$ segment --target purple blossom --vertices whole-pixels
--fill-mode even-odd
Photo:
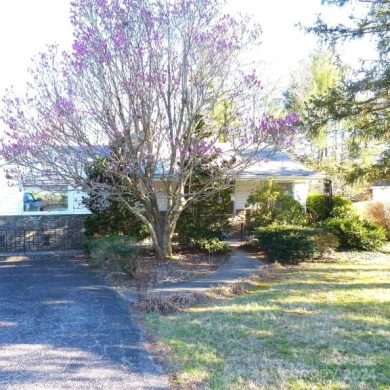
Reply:
[[[184,197],[181,191],[197,167],[209,165],[224,170],[217,175],[229,177],[253,162],[255,155],[244,155],[250,149],[257,150],[265,145],[289,145],[299,120],[295,114],[280,118],[267,115],[253,116],[251,98],[259,92],[261,85],[255,71],[237,71],[239,64],[235,63],[243,46],[259,35],[259,29],[251,30],[244,20],[220,14],[221,0],[171,0],[167,2],[130,0],[72,0],[71,19],[74,30],[74,41],[71,51],[60,54],[54,45],[38,58],[32,67],[31,82],[26,99],[16,98],[10,92],[3,100],[2,119],[8,126],[0,147],[0,152],[6,159],[36,167],[37,160],[44,165],[39,174],[51,179],[57,174],[67,183],[85,188],[89,186],[106,196],[112,193],[120,199],[123,189],[121,185],[109,187],[105,176],[118,178],[119,183],[131,183],[144,198],[149,200],[157,194],[152,191],[172,191],[171,198],[180,203]],[[105,166],[102,175],[87,183],[83,174],[83,167],[100,156],[108,157],[112,145],[117,149]],[[229,102],[227,118],[221,126],[217,120],[222,102]],[[167,187],[153,189],[157,174]],[[219,146],[222,141],[229,145],[229,155],[225,155],[225,147]],[[23,180],[22,172],[9,175]],[[150,210],[157,216],[161,210]]]

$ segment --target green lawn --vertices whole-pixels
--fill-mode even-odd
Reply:
[[[339,254],[336,262],[302,264],[282,272],[277,279],[259,282],[252,292],[229,299],[215,299],[206,305],[188,309],[184,312],[165,317],[155,314],[145,314],[144,318],[151,334],[155,337],[157,343],[165,353],[166,364],[174,382],[181,388],[246,389],[390,389],[390,254],[349,252]]]

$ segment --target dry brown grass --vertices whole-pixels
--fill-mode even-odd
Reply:
[[[371,201],[356,203],[355,206],[360,215],[364,218],[382,227],[390,233],[390,201],[387,202]]]
[[[261,270],[256,274],[252,275],[249,279],[223,286],[216,287],[209,290],[205,293],[199,293],[195,292],[191,293],[186,292],[174,294],[158,295],[149,294],[146,286],[149,286],[148,281],[148,275],[140,273],[139,277],[142,293],[139,293],[139,303],[135,306],[140,311],[148,313],[158,313],[164,315],[169,315],[177,312],[183,309],[207,302],[211,299],[223,299],[240,295],[245,294],[254,289],[261,283],[268,281],[272,281],[288,270],[288,267],[283,267],[278,264],[268,264],[263,266]],[[143,277],[147,279],[142,281]]]
[[[210,289],[207,293],[207,296],[214,299],[220,299],[231,298],[235,296],[248,293],[253,290],[255,290],[258,286],[263,285],[278,278],[284,273],[288,272],[291,267],[286,266],[282,266],[276,262],[272,264],[266,264],[256,273],[252,275],[246,280],[242,280],[231,284],[226,286],[221,286]]]
[[[135,306],[140,310],[144,312],[151,313],[158,313],[163,315],[167,315],[175,313],[187,307],[194,306],[201,303],[205,303],[208,299],[204,294],[196,293],[181,293],[183,294],[178,294],[166,296],[146,296]]]
[[[218,268],[229,258],[229,254],[215,255],[210,258],[207,254],[186,252],[177,252],[174,259],[157,260],[152,252],[144,251],[140,257],[139,262],[139,267],[134,278],[129,278],[124,272],[107,272],[103,269],[94,270],[104,277],[110,284],[116,288],[133,288],[137,290],[138,294],[145,295],[150,288],[156,285],[179,282],[187,280],[191,280],[208,274],[214,271]]]

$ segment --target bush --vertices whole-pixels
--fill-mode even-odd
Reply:
[[[369,201],[365,202],[355,203],[354,205],[359,215],[376,225],[380,226],[386,230],[388,238],[390,239],[390,201],[381,202],[379,201]]]
[[[202,248],[202,249],[206,250],[209,254],[213,253],[217,254],[221,254],[228,253],[230,250],[229,246],[225,243],[217,238],[210,238],[212,239],[203,240],[199,242]]]
[[[84,221],[85,235],[87,239],[116,235],[122,235],[134,237],[137,241],[141,241],[150,236],[146,225],[137,219],[129,210],[127,205],[133,206],[137,200],[133,193],[133,189],[129,187],[123,189],[122,201],[111,199],[106,199],[104,192],[100,192],[98,188],[93,183],[98,182],[105,183],[111,185],[118,185],[118,178],[112,177],[106,174],[106,167],[111,163],[111,157],[97,157],[90,165],[86,167],[86,173],[91,182],[91,187],[83,201],[86,207],[93,213],[86,217]],[[110,150],[115,154],[119,153],[113,144]]]
[[[139,241],[141,241],[150,236],[145,224],[135,219],[133,215],[123,209],[118,213],[111,207],[110,209],[102,212],[89,215],[84,219],[84,223],[85,235],[88,239],[102,237],[109,235],[123,235],[130,236]]]
[[[107,236],[95,239],[89,242],[88,247],[90,255],[90,264],[93,266],[123,272],[132,277],[134,276],[138,267],[138,249],[135,244],[135,240],[131,237],[127,236]]]
[[[292,225],[305,224],[306,222],[306,216],[301,204],[283,191],[277,184],[272,181],[268,181],[260,188],[248,196],[246,207],[250,207],[246,211],[246,223],[248,228],[251,233],[257,228],[260,227],[268,226],[275,223],[283,225],[294,224]]]
[[[336,234],[329,232],[330,231],[315,229],[317,230],[317,234],[315,235],[316,245],[316,249],[318,253],[318,257],[322,257],[326,254],[330,252],[331,252],[339,247],[340,243],[339,239]]]
[[[225,190],[221,190],[219,194],[215,194],[209,198],[197,201],[192,201],[186,209],[181,214],[178,220],[176,228],[177,238],[182,247],[191,247],[195,249],[205,249],[203,243],[214,238],[222,237],[226,236],[230,229],[229,221],[229,217],[227,213],[228,208],[231,203],[230,195],[231,191],[229,189]],[[218,203],[218,197],[221,197],[222,202]]]
[[[333,235],[323,231],[323,230],[297,226],[273,226],[271,227],[263,227],[258,229],[258,241],[260,249],[266,253],[269,261],[273,262],[277,261],[281,263],[296,264],[306,260],[310,260],[322,256],[325,252],[338,246],[338,241]]]
[[[324,206],[325,202],[325,195],[319,194],[310,194],[307,199],[306,203],[307,209],[306,209],[310,223],[316,223],[325,220],[325,210]],[[352,210],[353,206],[351,201],[343,196],[332,195],[332,204],[331,217],[339,217]]]
[[[323,226],[331,232],[337,235],[340,241],[340,245],[346,248],[351,248],[365,250],[379,250],[386,241],[386,231],[382,228],[370,222],[359,217],[356,213],[350,212],[349,214],[344,216],[331,218],[323,222]]]
[[[188,221],[184,222],[179,216],[179,221],[180,225],[177,235],[178,240],[182,248],[187,248],[192,247],[198,249],[201,247],[201,243],[206,240],[211,239],[214,235],[214,238],[217,234],[213,232],[208,224],[201,222],[194,222]]]

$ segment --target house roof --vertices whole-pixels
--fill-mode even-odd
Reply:
[[[383,181],[379,181],[372,185],[371,188],[376,187],[390,187],[390,181],[382,180]]]
[[[243,178],[266,177],[287,177],[291,178],[324,179],[325,175],[322,173],[311,170],[301,163],[292,159],[287,153],[281,151],[273,152],[271,149],[267,148],[257,153],[258,163],[255,164],[243,170],[241,176]]]
[[[249,179],[258,177],[269,178],[279,178],[321,180],[325,178],[325,174],[311,170],[300,162],[294,160],[285,152],[279,151],[275,152],[272,148],[267,147],[256,153],[256,162],[245,168],[240,172],[239,176],[243,179]],[[96,155],[102,155],[109,154],[109,147],[105,146],[93,146],[92,149],[96,149]],[[221,148],[222,154],[226,153],[228,155],[232,147],[229,143],[219,143],[217,146]],[[164,170],[165,161],[162,161],[162,164],[156,166],[156,172],[157,176],[161,175]],[[249,147],[246,151],[242,152],[242,157],[253,155],[253,151]],[[7,165],[3,159],[0,159],[0,169]],[[74,149],[78,149],[76,146]]]
[[[325,179],[325,174],[311,170],[301,163],[292,159],[286,152],[278,151],[276,153],[272,147],[267,147],[256,153],[256,159],[259,162],[252,164],[241,171],[239,176],[243,179],[249,179],[257,177],[272,178],[309,179],[316,180]],[[167,157],[167,162],[163,158],[159,165],[157,163],[155,172],[157,176],[162,175],[164,171],[169,170],[169,151],[166,149]],[[217,143],[216,146],[221,149],[223,155],[230,155],[233,146],[229,143]],[[242,152],[242,157],[253,156],[253,149],[249,148]],[[106,147],[106,151],[109,155],[109,148]]]

